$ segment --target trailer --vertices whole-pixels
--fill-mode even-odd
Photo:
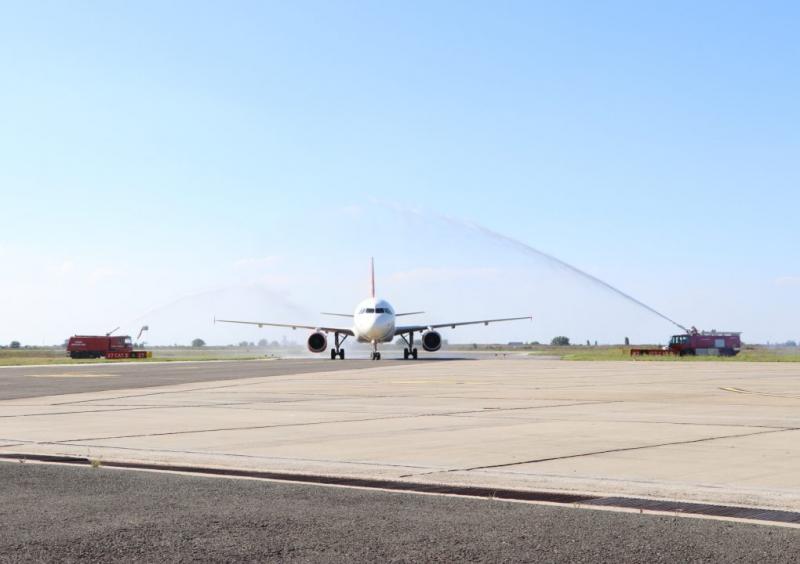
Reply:
[[[668,348],[664,347],[662,348],[630,348],[630,356],[671,356],[677,354]]]
[[[662,348],[630,348],[631,356],[665,355],[692,356],[698,355],[705,356],[734,356],[741,351],[741,332],[725,331],[699,331],[693,327],[687,333],[672,336],[668,345]]]
[[[110,359],[152,358],[152,351],[134,350],[131,336],[116,336],[76,335],[69,338],[67,345],[67,354],[74,359],[88,359],[104,357]]]

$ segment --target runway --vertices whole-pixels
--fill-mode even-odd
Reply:
[[[0,372],[5,399],[0,400],[0,455],[65,455],[101,461],[175,465],[429,485],[562,493],[597,498],[672,500],[800,512],[800,369],[792,363],[658,362],[568,362],[509,358],[450,362],[387,362],[314,360],[131,365],[5,369]]]
[[[136,363],[128,362],[75,365],[19,366],[0,367],[0,400],[111,390],[131,389],[176,384],[233,380],[254,377],[282,376],[324,371],[355,370],[374,367],[373,362],[358,359],[330,361],[320,358],[286,360],[276,359],[249,361],[211,361]],[[387,364],[394,364],[397,360],[382,360]]]

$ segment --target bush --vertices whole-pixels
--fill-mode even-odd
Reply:
[[[553,346],[569,346],[570,344],[569,338],[565,336],[557,336],[552,339],[551,344]]]

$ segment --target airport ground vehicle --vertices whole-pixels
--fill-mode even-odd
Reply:
[[[71,358],[99,358],[104,357],[108,359],[149,358],[153,355],[151,351],[134,350],[130,336],[100,336],[76,335],[69,338],[67,345],[67,352]]]
[[[741,340],[739,332],[702,331],[692,328],[688,333],[679,335],[672,335],[668,346],[659,349],[633,348],[629,351],[632,356],[659,355],[673,355],[684,356],[691,355],[734,356],[741,351]]]

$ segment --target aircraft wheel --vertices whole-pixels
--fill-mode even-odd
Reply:
[[[346,359],[345,358],[345,351],[344,349],[340,349],[339,354],[339,358],[342,360]]]
[[[418,357],[418,349],[416,348],[414,348],[411,352],[413,359],[415,359],[415,361]]]
[[[378,352],[376,354],[376,360],[380,360],[381,358],[381,354],[382,353]]]
[[[404,348],[403,355],[405,360],[409,359],[410,353],[408,348]]]
[[[331,349],[330,353],[330,357],[332,361],[333,360],[336,358],[337,354],[335,349]]]

